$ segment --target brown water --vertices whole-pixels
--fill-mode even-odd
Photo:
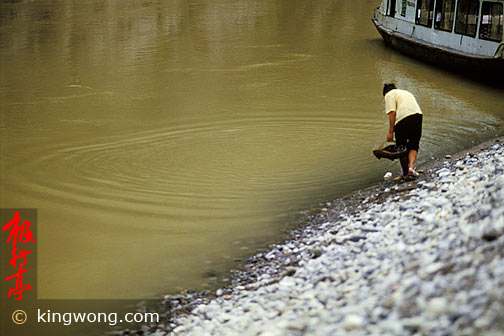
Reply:
[[[39,298],[150,298],[184,289],[209,288],[214,277],[225,275],[235,261],[274,241],[294,220],[298,212],[379,180],[387,170],[398,171],[398,164],[375,160],[370,151],[386,137],[387,120],[383,112],[382,86],[385,81],[396,81],[400,87],[413,91],[424,111],[424,134],[419,164],[492,137],[503,129],[504,92],[437,69],[398,54],[384,46],[369,19],[378,1],[332,0],[309,1],[291,0],[264,1],[244,0],[161,1],[125,0],[83,1],[12,1],[0,3],[0,136],[1,142],[0,207],[31,207],[39,210]]]

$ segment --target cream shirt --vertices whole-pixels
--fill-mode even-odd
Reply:
[[[385,112],[387,115],[391,112],[395,110],[396,114],[395,126],[400,121],[406,117],[417,113],[422,114],[422,112],[414,96],[409,92],[405,90],[397,89],[393,89],[386,94],[384,98],[385,100]]]

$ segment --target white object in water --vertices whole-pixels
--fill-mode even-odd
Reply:
[[[386,181],[391,180],[392,178],[392,174],[391,172],[387,172],[386,174],[385,172],[384,179]]]

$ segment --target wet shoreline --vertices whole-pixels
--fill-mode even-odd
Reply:
[[[187,315],[196,307],[207,304],[217,298],[225,300],[231,300],[233,295],[241,291],[253,291],[265,286],[276,284],[286,277],[294,275],[298,269],[300,265],[311,259],[317,259],[323,254],[322,247],[334,244],[343,244],[347,242],[357,243],[365,239],[365,235],[375,231],[372,227],[366,228],[359,233],[346,238],[342,242],[339,237],[341,226],[334,225],[328,230],[327,223],[339,224],[352,217],[366,212],[370,207],[383,203],[392,198],[406,200],[411,197],[408,193],[426,184],[436,184],[439,179],[437,171],[467,157],[473,157],[497,144],[504,144],[504,137],[498,137],[471,148],[452,155],[447,155],[445,159],[434,161],[420,168],[424,173],[416,180],[411,182],[383,181],[369,187],[353,192],[346,196],[329,203],[317,213],[307,216],[305,225],[299,227],[289,232],[281,243],[271,245],[269,249],[249,257],[245,265],[232,273],[232,280],[230,285],[215,291],[192,292],[165,296],[162,306],[164,320],[159,325],[144,326],[141,333],[152,333],[158,335],[173,331],[180,322],[180,318]],[[329,241],[324,241],[320,238],[329,233],[335,237]]]

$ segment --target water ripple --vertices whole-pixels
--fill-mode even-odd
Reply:
[[[286,194],[319,187],[329,176],[317,172],[316,160],[320,160],[320,155],[314,155],[314,162],[310,162],[310,149],[317,148],[324,155],[326,144],[321,144],[319,134],[336,132],[342,136],[355,134],[364,128],[343,118],[303,116],[276,116],[272,117],[253,117],[226,121],[201,123],[155,130],[95,140],[87,143],[62,145],[35,149],[40,153],[49,153],[41,156],[33,155],[31,160],[23,163],[17,173],[25,175],[25,187],[54,201],[76,202],[98,207],[106,203],[107,207],[122,211],[128,211],[142,207],[142,211],[162,215],[198,204],[201,211],[213,213],[219,209],[223,211],[233,204],[254,197],[276,198],[280,194]],[[40,178],[49,171],[58,179],[50,180]],[[299,152],[292,151],[292,145],[299,147]],[[354,150],[350,144],[346,150]],[[225,214],[217,211],[219,217]]]

